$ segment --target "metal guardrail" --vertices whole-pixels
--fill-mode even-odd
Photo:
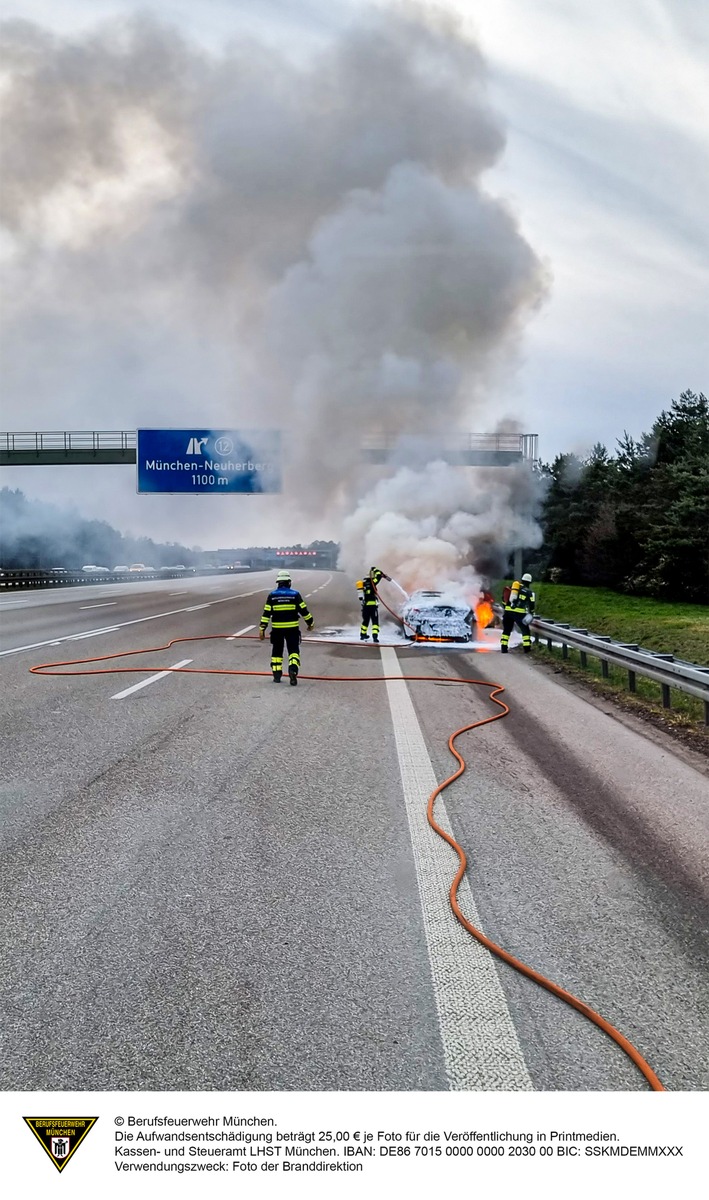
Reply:
[[[609,665],[614,665],[628,672],[628,688],[631,693],[636,693],[636,681],[638,674],[661,684],[663,708],[671,708],[671,689],[680,690],[703,701],[705,724],[709,726],[709,667],[705,667],[676,658],[673,654],[658,652],[642,648],[635,643],[623,643],[604,635],[590,633],[587,629],[573,627],[568,623],[537,617],[530,628],[537,641],[545,641],[550,650],[554,642],[561,644],[563,659],[568,658],[568,647],[572,646],[580,652],[581,667],[585,667],[588,655],[601,660],[602,678],[609,678]]]
[[[0,572],[0,590],[74,586],[89,584],[130,582],[199,576],[207,576],[245,573],[251,569],[249,566],[224,568],[218,567],[202,567],[191,569],[169,569],[150,571],[105,572],[73,571],[57,571],[33,569],[4,570]]]

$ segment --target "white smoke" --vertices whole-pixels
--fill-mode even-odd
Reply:
[[[437,460],[418,470],[402,467],[393,477],[380,481],[358,504],[355,511],[344,521],[341,558],[342,567],[350,573],[385,563],[385,568],[408,592],[418,587],[432,587],[447,591],[462,590],[472,602],[480,594],[483,577],[504,569],[508,554],[517,547],[539,545],[539,530],[532,516],[535,490],[534,482],[526,466],[500,468],[455,468]]]
[[[0,210],[7,232],[5,388],[7,406],[22,406],[26,428],[115,428],[118,410],[124,425],[190,425],[282,428],[287,449],[287,498],[250,500],[253,528],[281,537],[342,534],[344,564],[359,575],[365,558],[391,565],[396,540],[384,535],[387,514],[420,567],[417,583],[482,563],[490,548],[534,542],[519,488],[494,471],[484,485],[469,472],[434,463],[415,481],[406,474],[364,496],[361,441],[377,433],[400,441],[396,466],[422,462],[407,456],[401,436],[479,427],[515,353],[524,322],[544,298],[547,276],[507,207],[484,190],[482,177],[501,155],[505,139],[485,96],[485,73],[479,50],[449,14],[412,4],[384,9],[364,7],[327,47],[300,64],[251,39],[215,56],[148,16],[113,22],[72,38],[51,34],[28,22],[3,23],[5,79],[1,95],[5,178]],[[180,498],[168,502],[176,516],[194,502]]]

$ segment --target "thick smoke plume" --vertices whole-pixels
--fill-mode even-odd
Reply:
[[[300,63],[249,40],[215,57],[146,16],[103,26],[89,36],[59,37],[24,21],[4,23],[5,85],[2,92],[5,174],[1,213],[7,235],[7,394],[23,401],[27,428],[107,427],[151,424],[283,428],[287,450],[288,500],[258,499],[253,532],[342,534],[344,566],[359,574],[369,559],[400,568],[411,586],[500,560],[512,545],[535,542],[529,480],[514,470],[475,475],[435,462],[412,471],[401,448],[387,479],[369,486],[360,455],[363,440],[480,428],[517,349],[521,328],[546,293],[546,275],[506,206],[485,192],[480,179],[503,152],[503,133],[485,98],[485,75],[479,51],[449,15],[408,4],[386,11],[365,9],[326,47]]]
[[[422,586],[450,587],[456,583],[464,584],[467,595],[477,596],[481,579],[504,573],[510,551],[516,547],[538,545],[538,527],[532,517],[536,500],[536,482],[526,466],[462,470],[436,460],[420,471],[402,467],[393,477],[380,481],[358,504],[355,512],[344,520],[342,560],[345,569],[354,572],[360,564],[388,563],[387,569],[407,591]]]

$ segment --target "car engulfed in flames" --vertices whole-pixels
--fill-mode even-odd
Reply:
[[[475,616],[472,608],[463,598],[438,591],[421,589],[413,592],[401,610],[401,618],[405,635],[412,641],[458,642],[469,642],[473,640]]]

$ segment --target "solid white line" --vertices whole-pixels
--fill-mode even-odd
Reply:
[[[225,640],[233,640],[255,628],[255,625],[252,624],[245,627],[229,637]]]
[[[103,603],[86,606],[80,606],[80,610],[83,611],[91,609],[109,606],[115,606],[118,602],[103,602]]]
[[[175,664],[170,668],[154,675],[112,696],[111,699],[122,699],[131,694],[149,685],[154,682],[171,674],[175,669],[184,667],[194,660],[183,660]]]
[[[450,910],[448,891],[458,866],[457,854],[429,826],[426,813],[428,797],[438,784],[395,649],[382,647],[380,651],[384,674],[400,677],[386,682],[416,869],[422,912],[447,1072],[452,1090],[527,1091],[533,1087],[492,955],[462,928]],[[467,878],[463,878],[458,893],[462,909],[475,927],[482,928]],[[450,834],[450,823],[441,797],[436,802],[437,823]]]
[[[198,605],[189,607],[183,610],[186,612],[193,612],[212,606],[208,603]]]

